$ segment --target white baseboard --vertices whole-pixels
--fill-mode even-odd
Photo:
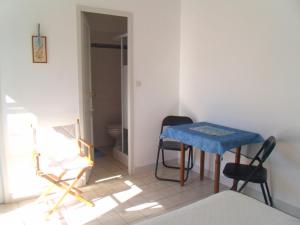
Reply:
[[[292,205],[281,200],[277,199],[272,196],[274,205],[276,209],[278,209],[292,216],[296,217],[300,219],[300,208]],[[257,189],[250,185],[247,185],[244,190],[243,193],[264,203],[263,196],[258,187]],[[134,173],[136,174],[142,172],[154,170],[153,171],[154,174],[155,164],[151,164],[146,166],[135,168]],[[221,174],[220,179],[220,183],[226,186],[230,189],[232,185],[232,180],[227,178]],[[209,178],[213,180],[214,178],[214,174],[212,171],[206,170],[205,169],[204,175]],[[194,166],[193,171],[197,173],[200,173],[200,168],[199,163],[194,163]],[[178,162],[178,160],[170,160],[170,162]]]
[[[113,151],[113,157],[127,167],[128,167],[128,156],[122,152],[117,149],[114,148]]]

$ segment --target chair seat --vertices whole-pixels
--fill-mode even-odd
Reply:
[[[162,148],[164,149],[171,150],[180,151],[181,143],[176,141],[163,141],[162,144]],[[184,144],[184,148],[186,151],[189,147],[189,146]]]
[[[78,155],[64,159],[56,160],[51,158],[43,157],[40,158],[41,165],[43,165],[42,168],[41,168],[44,174],[49,174],[58,175],[62,173],[63,171],[67,171],[70,176],[74,173],[76,174],[76,172],[84,168],[90,167],[91,166],[89,161],[87,157],[82,157]]]
[[[248,165],[231,163],[227,163],[223,171],[224,175],[230,178],[237,180],[241,180],[245,181],[256,168],[257,170],[257,166]],[[249,181],[255,183],[262,183],[266,182],[267,178],[267,171],[264,167],[260,167],[257,171],[251,178]]]

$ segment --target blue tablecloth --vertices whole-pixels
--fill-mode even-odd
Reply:
[[[161,138],[169,138],[174,139],[180,142],[208,152],[216,153],[221,155],[225,152],[231,149],[244,145],[263,142],[264,140],[260,134],[255,133],[222,126],[206,122],[198,122],[200,123],[187,124],[175,126],[166,127],[161,134]]]

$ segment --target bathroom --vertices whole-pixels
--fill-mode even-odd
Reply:
[[[117,160],[125,166],[128,166],[128,127],[127,86],[128,82],[127,75],[127,17],[88,13],[87,18],[90,28],[90,41],[91,71],[91,93],[92,99],[93,137],[95,149],[94,155],[97,164],[97,158],[109,157]]]

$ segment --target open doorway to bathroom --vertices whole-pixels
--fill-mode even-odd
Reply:
[[[123,168],[126,174],[128,170],[128,163],[129,159],[128,155],[129,111],[128,94],[129,90],[128,67],[128,18],[124,16],[111,15],[91,12],[81,12],[81,34],[82,44],[81,48],[82,56],[82,104],[83,108],[81,111],[85,125],[83,129],[88,132],[84,133],[86,138],[91,140],[95,146],[94,153],[95,165],[90,176],[89,182],[102,178],[99,174],[103,174],[107,170],[111,170]]]

